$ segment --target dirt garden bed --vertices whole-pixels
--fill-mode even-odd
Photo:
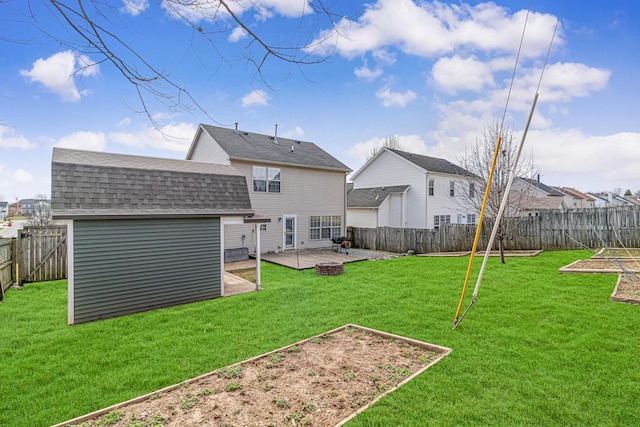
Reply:
[[[637,257],[640,253],[640,249],[636,248],[614,248],[610,249],[602,249],[589,259],[585,260],[578,260],[570,264],[559,269],[560,273],[572,273],[585,274],[594,273],[615,274],[619,275],[617,283],[612,295],[610,296],[611,301],[635,304],[640,304],[640,261]]]
[[[347,325],[340,328],[155,392],[54,426],[79,426],[86,427],[106,425],[121,427],[181,426],[332,426],[341,425],[384,396],[423,372],[448,354],[450,349],[354,325]]]
[[[603,273],[620,274],[626,272],[640,272],[640,261],[606,258],[590,258],[592,259],[578,260],[570,264],[559,269],[560,273],[582,273],[586,274],[595,273]]]
[[[606,258],[629,259],[640,259],[640,248],[603,248],[590,258],[595,259]]]

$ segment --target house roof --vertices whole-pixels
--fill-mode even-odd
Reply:
[[[350,172],[351,169],[313,143],[286,138],[272,136],[227,128],[201,124],[200,129],[210,135],[228,155],[231,160],[241,160],[316,168]],[[187,155],[187,159],[191,157],[198,138],[197,135]]]
[[[245,177],[232,166],[190,161],[54,148],[52,160],[52,212],[55,219],[117,218],[155,216],[170,217],[207,217],[227,215],[244,216],[253,215]]]
[[[563,196],[563,193],[551,187],[544,184],[538,180],[534,179],[520,177],[520,179],[537,188],[549,195],[552,196]]]
[[[443,173],[455,175],[470,176],[474,176],[474,174],[461,167],[456,165],[445,159],[426,156],[393,149],[386,149],[405,159],[413,163],[426,171]]]
[[[347,208],[377,208],[392,194],[405,193],[410,186],[411,185],[402,185],[400,186],[390,186],[382,187],[364,188],[352,189],[347,196]]]
[[[567,194],[572,197],[580,199],[584,199],[590,201],[594,201],[595,199],[587,194],[583,193],[578,190],[574,188],[568,187],[553,187],[556,189]]]

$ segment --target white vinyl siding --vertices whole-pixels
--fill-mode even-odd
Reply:
[[[215,141],[207,132],[201,132],[199,135],[199,142],[195,145],[193,153],[186,159],[196,161],[230,165],[230,159],[226,152]]]
[[[376,158],[372,167],[361,170],[354,179],[354,188],[366,188],[401,185],[412,185],[406,194],[406,205],[403,226],[409,228],[427,228],[427,204],[427,183],[424,170],[410,162],[390,152],[384,151]],[[432,202],[431,196],[428,203]],[[361,225],[352,224],[356,227]]]
[[[282,251],[284,219],[283,214],[296,214],[296,247],[300,249],[327,247],[332,245],[330,239],[311,240],[310,235],[310,216],[338,216],[342,217],[341,236],[347,232],[344,228],[345,202],[345,172],[330,171],[281,165],[277,165],[281,173],[281,193],[271,193],[251,192],[250,196],[253,210],[258,214],[268,216],[272,221],[266,225],[267,229],[261,233],[261,252]],[[253,225],[227,225],[225,229],[225,248],[241,248],[243,243],[242,235],[245,234],[244,245],[249,248],[249,253],[254,253],[255,235]],[[237,169],[251,182],[253,166],[272,167],[269,165],[235,161],[231,164]]]

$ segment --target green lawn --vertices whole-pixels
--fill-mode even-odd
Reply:
[[[263,263],[263,291],[70,327],[66,325],[66,281],[29,284],[21,291],[10,289],[0,307],[0,426],[43,426],[60,422],[269,351],[350,322],[452,348],[452,354],[354,419],[348,426],[459,426],[464,425],[511,426],[515,425],[602,426],[640,425],[640,306],[609,302],[617,278],[612,275],[560,275],[557,268],[592,254],[585,251],[547,253],[535,258],[508,259],[505,266],[490,258],[477,303],[455,331],[451,330],[469,258],[406,257],[387,261],[367,261],[345,265],[345,275],[333,277],[316,276],[313,271],[297,271]]]

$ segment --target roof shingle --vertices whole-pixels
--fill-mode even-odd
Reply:
[[[73,218],[100,218],[154,216],[177,217],[195,217],[229,215],[253,215],[245,177],[231,166],[190,161],[54,148],[52,162],[52,210],[54,218],[60,219]]]

